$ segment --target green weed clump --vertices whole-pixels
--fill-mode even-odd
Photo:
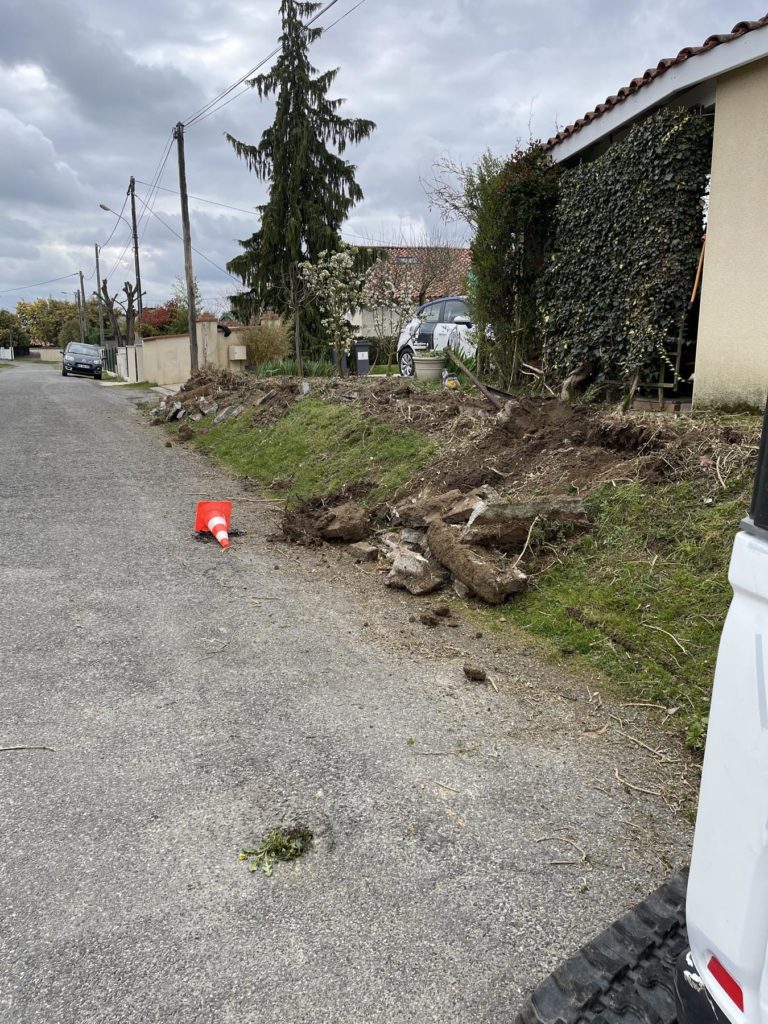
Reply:
[[[273,865],[277,862],[297,859],[310,849],[313,841],[313,832],[303,824],[288,828],[276,827],[270,829],[263,840],[257,846],[243,846],[237,855],[241,861],[247,861],[249,871],[254,872],[261,871],[269,877],[273,872]]]
[[[283,358],[281,359],[269,359],[260,363],[255,371],[258,377],[298,376],[298,364],[295,358]],[[323,359],[302,359],[302,372],[305,377],[330,377],[334,375],[334,369],[331,361]]]
[[[392,495],[433,456],[437,446],[425,435],[415,429],[397,430],[386,424],[374,422],[352,409],[306,398],[271,426],[263,427],[251,424],[247,415],[223,423],[205,432],[196,432],[194,440],[201,448],[237,471],[267,486],[277,478],[292,481],[288,496],[299,500],[330,495],[356,484],[370,484],[368,500],[377,501]]]

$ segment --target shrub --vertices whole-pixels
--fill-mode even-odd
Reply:
[[[292,328],[290,324],[279,321],[270,321],[251,325],[241,332],[239,337],[246,346],[247,354],[247,364],[253,366],[260,366],[264,363],[283,360],[290,351],[291,334]]]
[[[491,332],[481,338],[481,363],[490,363],[503,386],[520,384],[522,364],[530,359],[537,347],[539,334],[538,289],[558,193],[560,169],[537,141],[524,148],[519,148],[502,164],[487,154],[481,159],[470,183],[477,212],[477,230],[472,245],[472,274],[469,292],[473,318],[477,324],[490,326]]]

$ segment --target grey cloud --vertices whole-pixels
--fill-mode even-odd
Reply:
[[[59,206],[76,202],[83,192],[83,186],[75,170],[60,157],[50,140],[35,126],[22,123],[9,111],[0,108],[0,179],[3,183],[2,199],[4,203],[33,204],[37,206]]]
[[[170,125],[196,107],[203,94],[197,80],[183,76],[173,68],[141,66],[101,28],[92,10],[84,17],[73,17],[69,6],[54,0],[37,0],[33,5],[26,0],[5,0],[5,30],[0,37],[0,59],[7,64],[30,62],[38,65],[76,104],[85,117],[98,119],[120,130]],[[132,11],[130,15],[135,30],[137,24]]]
[[[334,94],[347,97],[346,114],[373,118],[379,127],[371,139],[349,151],[367,199],[351,216],[348,233],[386,239],[403,226],[436,224],[418,180],[443,151],[470,162],[487,148],[504,155],[530,133],[547,138],[558,124],[568,124],[660,58],[764,11],[746,8],[735,13],[717,0],[649,0],[629,6],[603,0],[369,0],[317,43],[312,56],[317,68],[341,67]],[[198,108],[273,48],[279,31],[277,0],[136,0],[128,7],[120,0],[2,0],[0,42],[0,88],[7,111],[0,115],[0,291],[17,282],[41,280],[93,265],[93,242],[105,241],[115,219],[97,208],[100,201],[120,210],[130,175],[150,181],[173,123]],[[227,145],[223,131],[254,143],[272,118],[272,106],[247,93],[186,133],[189,192],[236,206],[254,207],[266,192]],[[238,251],[236,240],[253,232],[257,218],[192,202],[193,244],[221,266]],[[181,243],[153,218],[142,229],[143,278],[150,302],[163,301],[183,269]],[[226,294],[235,283],[195,255],[195,269],[204,294]],[[178,198],[171,193],[158,197],[156,211],[178,231]],[[109,272],[128,236],[122,224],[103,258]],[[177,188],[175,152],[169,154],[161,183]],[[115,276],[131,274],[130,249]],[[333,12],[344,13],[353,0],[341,0]],[[0,297],[10,307],[18,295]]]

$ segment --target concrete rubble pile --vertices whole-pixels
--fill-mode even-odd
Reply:
[[[408,499],[391,510],[391,521],[396,528],[381,533],[372,544],[366,541],[372,529],[368,514],[352,500],[324,512],[317,520],[317,536],[323,540],[350,542],[350,555],[360,562],[382,559],[391,564],[385,584],[421,596],[438,591],[452,581],[458,596],[473,596],[493,605],[501,604],[512,595],[527,589],[528,577],[517,566],[529,545],[534,528],[538,526],[542,535],[551,536],[561,530],[576,531],[589,528],[583,503],[577,498],[569,496],[545,497],[520,501],[504,497],[492,487],[486,485],[465,493],[457,489],[440,494],[422,494]]]

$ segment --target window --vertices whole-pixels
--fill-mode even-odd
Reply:
[[[439,302],[425,306],[419,317],[423,323],[436,323],[440,321],[440,313],[443,304]]]
[[[470,315],[467,303],[460,299],[450,299],[445,304],[445,308],[444,321],[448,323],[452,323],[455,317],[460,316],[469,318]]]

